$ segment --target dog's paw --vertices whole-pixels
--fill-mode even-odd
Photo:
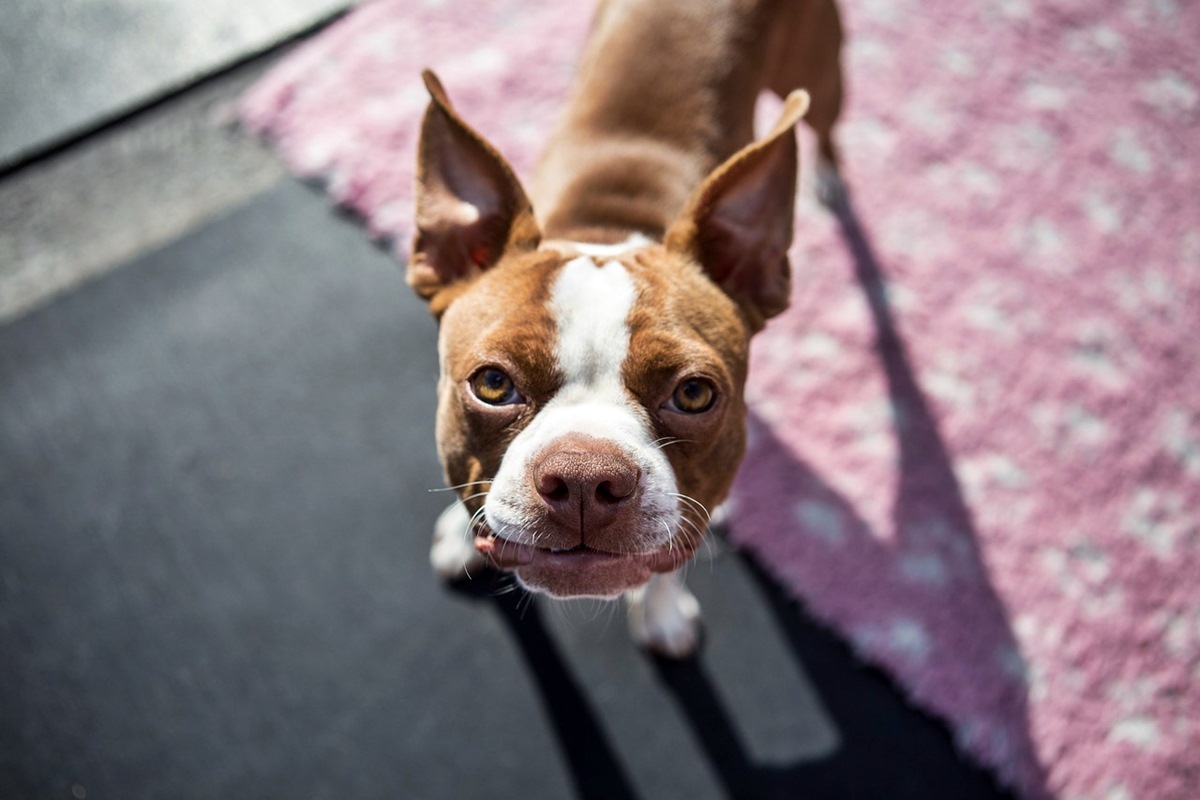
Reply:
[[[824,206],[832,211],[836,211],[843,207],[848,201],[848,190],[836,166],[824,160],[820,160],[817,165],[816,172],[816,193],[818,201]]]
[[[456,501],[440,514],[435,524],[435,530],[430,553],[430,561],[435,574],[444,581],[451,582],[479,573],[486,567],[486,559],[474,548],[470,528],[470,516],[466,508],[460,502]]]
[[[729,502],[724,502],[712,510],[708,522],[708,532],[720,536],[724,536],[728,534],[730,517],[731,515]]]
[[[702,628],[698,601],[684,586],[681,579],[674,574],[654,576],[644,588],[627,593],[628,619],[631,635],[636,644],[658,655],[678,659],[690,657],[696,653],[701,640]]]

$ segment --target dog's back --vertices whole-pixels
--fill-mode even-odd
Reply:
[[[688,0],[608,0],[599,7],[563,119],[546,147],[531,188],[533,204],[544,215],[540,221],[547,238],[587,241],[621,240],[632,229],[657,239],[706,175],[753,138],[754,108],[760,91],[771,90],[783,97],[796,88],[806,88],[813,101],[805,121],[817,132],[823,171],[836,172],[836,152],[831,133],[842,101],[842,81],[838,61],[842,36],[838,12],[832,0],[716,0],[699,3]]]

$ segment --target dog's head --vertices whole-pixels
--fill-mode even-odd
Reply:
[[[529,200],[506,160],[457,115],[435,77],[425,74],[432,99],[423,122],[418,162],[416,235],[407,280],[439,320],[440,375],[437,438],[445,474],[477,521],[477,545],[530,588],[558,596],[613,596],[688,561],[703,538],[708,512],[724,499],[745,450],[744,386],[750,335],[787,306],[797,155],[793,129],[808,104],[805,94],[794,94],[772,134],[736,154],[709,175],[658,244],[638,236],[619,246],[544,241]]]

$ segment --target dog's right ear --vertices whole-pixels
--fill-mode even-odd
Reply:
[[[432,99],[423,118],[419,144],[415,193],[416,231],[406,279],[420,297],[430,301],[444,288],[474,276],[494,265],[506,251],[536,249],[541,237],[530,202],[509,164],[495,149],[457,115],[436,75],[427,69],[421,74]],[[435,314],[444,309],[434,307]]]
[[[767,319],[781,313],[788,305],[791,283],[791,267],[787,254],[793,239],[794,205],[798,165],[798,157],[795,127],[809,107],[809,95],[800,89],[789,94],[778,122],[767,136],[732,155],[702,182],[677,220],[669,227],[663,242],[667,248],[695,258],[710,278],[740,305],[753,332],[761,329]]]

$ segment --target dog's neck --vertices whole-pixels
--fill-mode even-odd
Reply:
[[[634,232],[658,240],[709,171],[753,138],[753,108],[757,97],[747,68],[730,69],[729,64],[745,64],[746,57],[733,58],[733,50],[756,40],[758,21],[718,4],[686,2],[678,8],[671,2],[634,4],[624,0],[611,0],[599,10],[563,120],[546,147],[533,180],[531,198],[545,236],[556,239],[608,243],[622,242]]]

